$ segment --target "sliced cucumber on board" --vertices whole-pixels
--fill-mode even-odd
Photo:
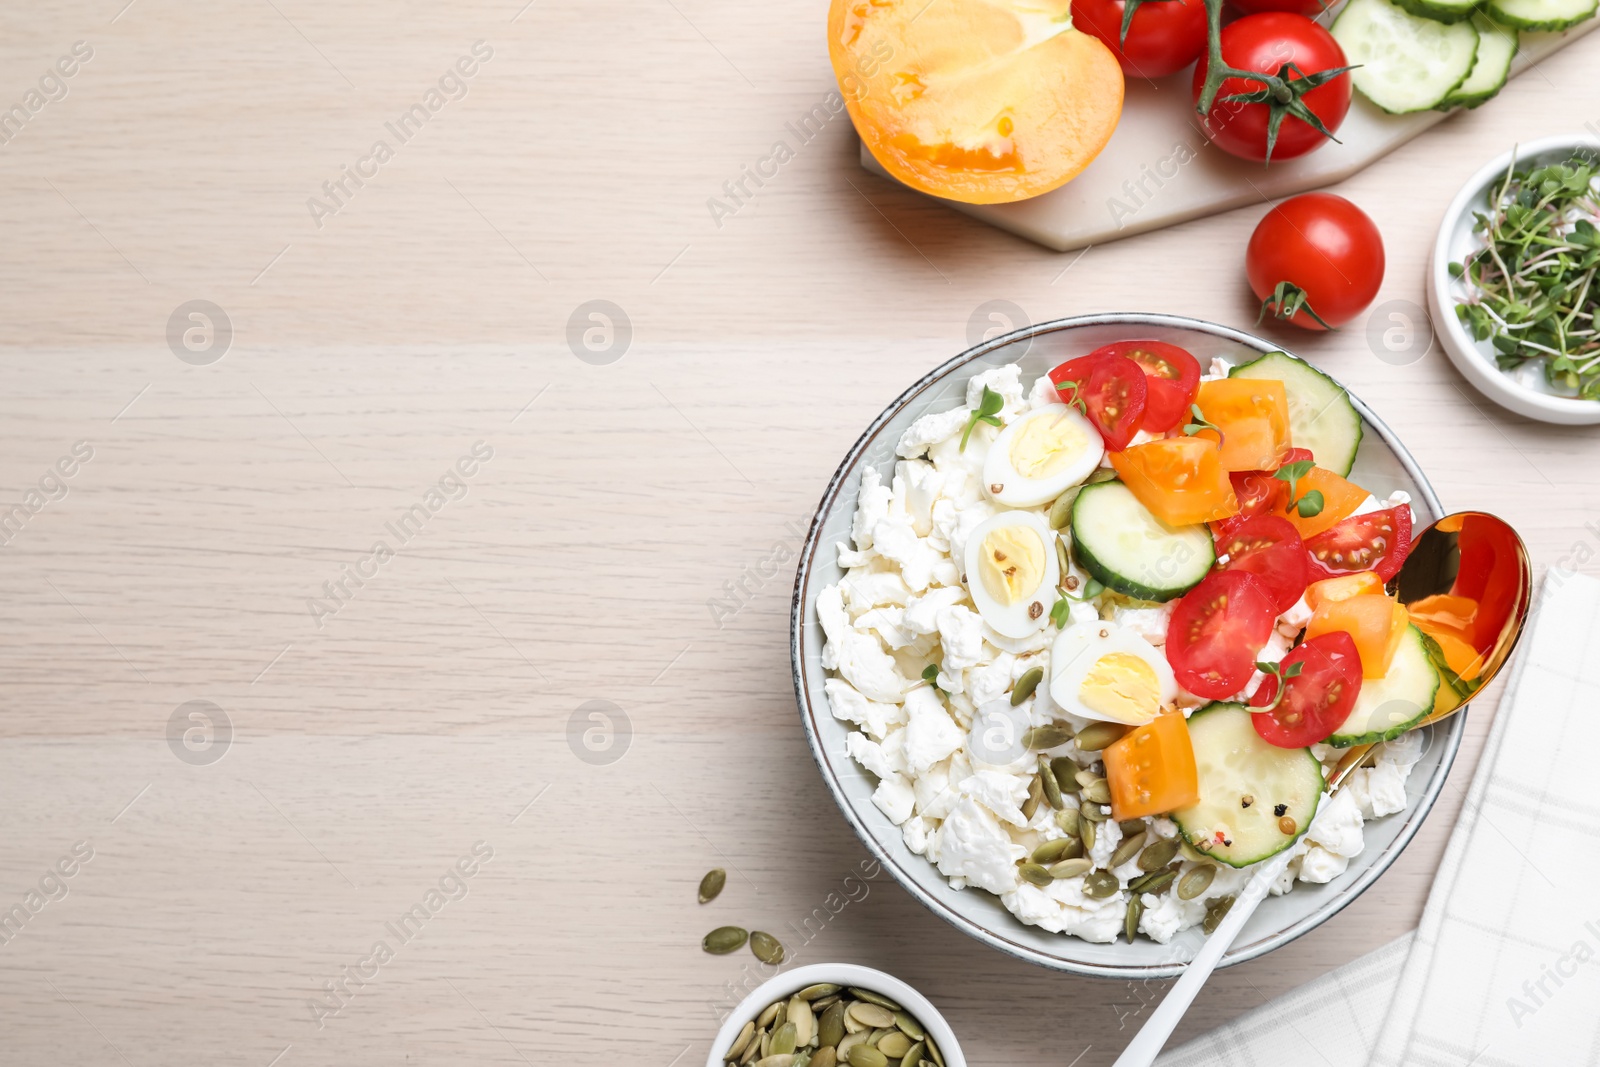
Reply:
[[[1084,569],[1109,589],[1145,601],[1166,601],[1176,598],[1200,582],[1215,563],[1214,541],[1206,525],[1170,527],[1148,510],[1121,481],[1110,481],[1085,486],[1074,501],[1071,516],[1073,550]]]
[[[1405,732],[1433,710],[1441,677],[1429,652],[1427,637],[1414,625],[1410,625],[1385,676],[1380,679],[1364,679],[1354,707],[1344,722],[1326,742],[1332,746],[1343,747],[1389,740]]]
[[[1303,361],[1282,352],[1272,352],[1254,361],[1231,369],[1228,376],[1283,381],[1287,393],[1292,446],[1310,450],[1318,465],[1343,477],[1350,473],[1363,435],[1362,421],[1344,388]]]
[[[1505,24],[1526,30],[1553,31],[1565,29],[1582,22],[1596,14],[1598,0],[1490,0],[1485,6],[1487,13]]]
[[[1479,0],[1395,0],[1398,6],[1413,15],[1442,22],[1457,22],[1469,18],[1477,7]]]
[[[1169,814],[1191,846],[1220,862],[1238,868],[1258,862],[1289,848],[1307,830],[1317,809],[1325,784],[1321,765],[1308,748],[1280,748],[1262,739],[1255,729],[1250,711],[1237,703],[1212,703],[1195,712],[1187,721],[1196,762],[1200,799],[1196,804]]]
[[[1359,65],[1350,73],[1354,86],[1384,111],[1400,114],[1435,108],[1466,80],[1475,63],[1479,34],[1470,21],[1448,23],[1414,15],[1386,0],[1351,0],[1330,28],[1350,63]],[[1540,2],[1566,3],[1571,0],[1536,0]]]
[[[1440,111],[1458,107],[1475,108],[1498,94],[1508,80],[1512,61],[1518,50],[1519,34],[1517,29],[1499,24],[1479,12],[1473,15],[1472,21],[1479,34],[1479,47],[1474,66],[1466,80],[1454,90],[1437,107]]]

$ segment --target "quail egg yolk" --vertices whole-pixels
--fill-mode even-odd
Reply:
[[[989,595],[1000,604],[1009,606],[1034,593],[1043,580],[1045,568],[1044,545],[1036,532],[1026,525],[1000,526],[985,536],[979,561],[980,578]]]
[[[1009,449],[1011,464],[1018,474],[1027,479],[1039,479],[1051,477],[1082,456],[1087,443],[1081,422],[1076,419],[1065,417],[1036,416],[1019,427]]]
[[[1154,668],[1139,656],[1124,652],[1110,652],[1098,658],[1080,685],[1079,698],[1086,707],[1117,721],[1139,723],[1154,717],[1161,708],[1161,685]]]

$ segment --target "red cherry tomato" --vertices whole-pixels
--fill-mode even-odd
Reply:
[[[1319,16],[1332,6],[1331,0],[1326,4],[1319,0],[1231,0],[1233,6],[1243,13],[1252,14],[1275,11],[1293,13],[1312,18]]]
[[[1259,301],[1272,298],[1279,283],[1287,282],[1304,294],[1304,301],[1314,315],[1288,301],[1269,307],[1272,313],[1308,330],[1346,325],[1369,306],[1379,291],[1385,272],[1385,253],[1381,234],[1372,219],[1348,199],[1329,193],[1308,193],[1288,199],[1272,208],[1258,224],[1247,246],[1246,269],[1251,287]]]
[[[1251,715],[1258,734],[1270,744],[1287,748],[1299,748],[1326,740],[1343,723],[1353,708],[1362,686],[1362,668],[1355,642],[1347,632],[1333,631],[1307,640],[1287,654],[1278,667],[1282,676],[1295,664],[1301,664],[1300,672],[1283,683],[1279,676],[1268,675],[1249,700],[1252,707],[1263,708],[1273,704],[1281,683],[1287,686],[1283,699],[1270,711]]]
[[[1097,349],[1090,356],[1124,356],[1138,364],[1146,376],[1147,400],[1141,429],[1154,434],[1160,434],[1176,428],[1185,422],[1198,391],[1202,368],[1192,354],[1178,346],[1155,340],[1134,340],[1113,343]]]
[[[1213,533],[1219,542],[1253,517],[1281,512],[1288,502],[1288,484],[1267,471],[1232,472],[1230,478],[1241,509],[1238,514],[1212,524]],[[1290,448],[1279,467],[1297,462],[1314,460],[1313,454],[1307,449]]]
[[[1057,391],[1065,402],[1082,402],[1088,417],[1098,428],[1108,449],[1120,452],[1142,427],[1147,398],[1146,376],[1137,364],[1123,356],[1090,354],[1064,363],[1049,372],[1049,378],[1058,386],[1073,382],[1077,387]]]
[[[1275,615],[1280,615],[1300,600],[1309,583],[1310,569],[1303,541],[1291,523],[1274,515],[1259,515],[1240,524],[1237,529],[1217,542],[1218,554],[1228,556],[1223,570],[1249,572],[1259,580],[1271,599]]]
[[[1115,54],[1125,73],[1151,79],[1172,75],[1195,61],[1204,50],[1207,42],[1207,14],[1202,0],[1147,0],[1139,6],[1132,19],[1125,43],[1120,36],[1125,7],[1124,0],[1074,0],[1072,11],[1073,26],[1100,39]]]
[[[1228,699],[1242,690],[1254,672],[1257,656],[1271,634],[1278,613],[1273,610],[1271,598],[1256,576],[1241,570],[1212,572],[1180,600],[1169,622],[1165,651],[1179,685],[1193,694],[1211,700]]]
[[[1305,545],[1314,578],[1335,577],[1372,569],[1385,582],[1394,577],[1410,551],[1412,521],[1409,507],[1402,506],[1347,518],[1329,529],[1306,540]]]
[[[1305,75],[1348,65],[1341,47],[1327,30],[1303,15],[1269,12],[1242,17],[1221,29],[1220,42],[1224,62],[1232,68],[1276,75],[1291,62]],[[1229,95],[1260,91],[1262,84],[1241,77],[1224,78],[1210,110],[1201,119],[1208,138],[1229,154],[1253,161],[1267,160],[1270,111],[1266,103],[1227,103]],[[1305,93],[1300,99],[1330,132],[1336,132],[1346,117],[1351,101],[1351,81],[1348,71]],[[1321,146],[1328,138],[1302,119],[1288,114],[1283,118],[1270,158],[1285,159],[1303,155]],[[1192,80],[1192,97],[1198,105],[1204,85],[1208,63],[1203,55]]]

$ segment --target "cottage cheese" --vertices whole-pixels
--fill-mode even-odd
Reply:
[[[1057,402],[1057,391],[1045,376],[1023,389],[1017,365],[985,369],[967,383],[967,407],[923,416],[902,435],[890,484],[873,468],[864,469],[849,544],[837,546],[843,580],[819,593],[816,611],[826,639],[821,660],[831,674],[824,687],[834,717],[851,725],[845,751],[878,780],[872,801],[900,831],[907,848],[935,864],[953,889],[993,892],[1022,923],[1096,942],[1114,942],[1123,928],[1131,880],[1143,873],[1132,859],[1114,870],[1120,889],[1102,901],[1084,896],[1084,878],[1060,879],[1043,888],[1019,879],[1018,866],[1040,843],[1063,836],[1047,803],[1025,817],[1036,757],[1020,744],[1024,730],[1055,721],[1086,725],[1053,704],[1045,684],[1014,708],[1008,698],[1016,679],[1035,666],[1050,676],[1049,649],[1057,629],[1053,624],[1025,639],[1004,638],[984,623],[964,587],[959,564],[972,531],[997,511],[984,495],[980,471],[997,430],[980,422],[962,453],[958,442],[987,385],[1003,398],[1002,419]],[[1407,808],[1406,781],[1421,752],[1421,737],[1411,734],[1381,747],[1375,765],[1354,773],[1339,794],[1325,798],[1275,892],[1288,892],[1298,882],[1325,882],[1340,876],[1365,847],[1363,823]],[[1162,944],[1203,921],[1210,901],[1240,891],[1251,872],[1219,866],[1209,889],[1195,900],[1181,900],[1174,891],[1144,895],[1140,932]],[[1148,605],[1105,596],[1069,604],[1070,624],[1106,617],[1156,647],[1163,646],[1174,603]],[[1280,661],[1311,615],[1303,600],[1283,615],[1259,658]],[[1124,835],[1117,822],[1101,822],[1089,858],[1104,868]],[[1070,741],[1050,753],[1096,769],[1095,753],[1083,753]],[[1178,833],[1170,819],[1142,819],[1151,841]],[[1409,503],[1399,492],[1382,502],[1370,498],[1363,512]],[[1313,753],[1331,770],[1343,752],[1313,745]],[[1186,847],[1180,854],[1180,876],[1204,860]],[[1228,364],[1216,359],[1205,378],[1226,376]],[[929,664],[939,666],[935,688],[921,679]],[[1081,584],[1087,577],[1073,565],[1067,571]],[[1186,707],[1204,702],[1180,693]]]

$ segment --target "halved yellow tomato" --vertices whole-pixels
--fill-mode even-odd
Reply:
[[[1106,146],[1120,115],[1125,84],[1117,59],[1101,41],[1072,27],[1069,0],[961,0],[930,3],[926,0],[832,0],[828,23],[829,53],[841,92],[856,129],[875,158],[900,181],[925,193],[967,203],[1008,203],[1048,192],[1076,176]]]
[[[1408,610],[1393,598],[1381,593],[1358,594],[1335,600],[1325,600],[1315,609],[1306,629],[1306,639],[1337,631],[1345,631],[1354,640],[1362,665],[1363,677],[1370,679],[1385,677],[1388,671],[1410,621]]]
[[[1122,481],[1140,502],[1161,520],[1171,526],[1181,526],[1220,520],[1239,512],[1239,504],[1228,475],[1220,463],[1216,442],[1195,437],[1175,437],[1156,440],[1106,453]]]
[[[1294,525],[1303,539],[1308,539],[1331,528],[1354,513],[1369,495],[1367,491],[1329,470],[1314,466],[1296,483],[1295,490],[1299,500],[1314,490],[1322,495],[1323,505],[1318,513],[1310,517],[1303,517],[1296,507],[1285,507],[1280,513]]]
[[[1230,471],[1272,471],[1277,469],[1291,447],[1286,387],[1283,382],[1263,379],[1226,378],[1201,383],[1196,401],[1204,417],[1221,431],[1220,453],[1223,467]],[[1217,433],[1207,430],[1197,435],[1216,441]]]

